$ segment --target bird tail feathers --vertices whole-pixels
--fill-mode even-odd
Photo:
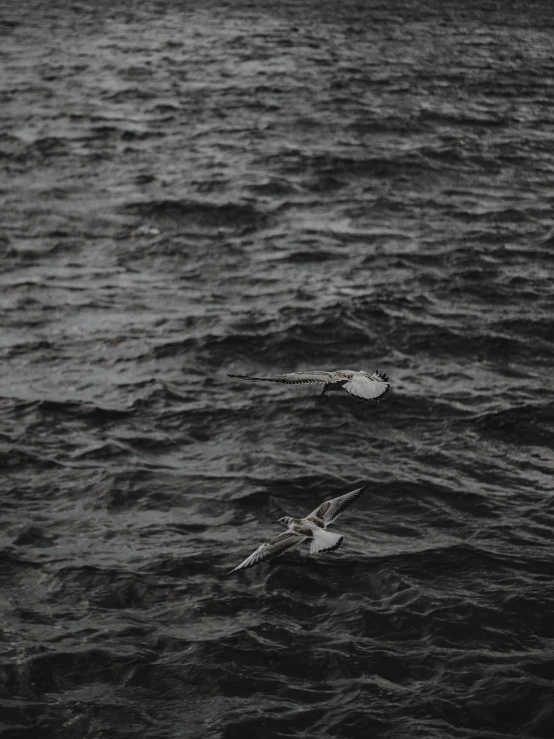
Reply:
[[[314,535],[311,541],[310,548],[310,554],[315,554],[327,551],[333,551],[337,549],[341,546],[344,537],[341,535],[329,532],[323,529],[318,529],[314,531]]]

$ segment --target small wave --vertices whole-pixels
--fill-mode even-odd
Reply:
[[[143,219],[175,227],[195,227],[210,231],[220,229],[232,231],[256,231],[266,226],[268,221],[268,215],[250,205],[230,203],[211,203],[196,201],[162,200],[164,201],[146,201],[129,204],[123,208],[125,212],[138,215]]]
[[[323,250],[315,249],[308,251],[304,250],[291,252],[283,258],[286,261],[295,264],[299,264],[322,263],[342,258],[343,254]]]
[[[544,406],[528,406],[504,409],[499,411],[490,412],[480,415],[469,422],[483,437],[497,439],[510,444],[516,444],[522,446],[543,446],[554,450],[554,409],[551,404]]]
[[[122,408],[108,408],[85,402],[70,401],[42,400],[38,401],[37,408],[42,412],[46,414],[50,413],[55,414],[65,414],[84,418],[94,423],[107,423],[130,415],[135,411],[134,407]]]

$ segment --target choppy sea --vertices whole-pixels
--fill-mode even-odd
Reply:
[[[328,0],[134,0],[6,0],[0,7],[0,731],[2,739],[547,739],[554,737],[554,6],[550,1]],[[276,531],[272,518],[306,515],[324,500],[365,482],[368,490],[334,525],[345,544],[335,553],[310,558],[306,546],[248,571],[226,574]],[[363,369],[388,373],[392,392],[375,408],[338,392],[318,401],[316,388],[235,382],[227,373],[270,375],[304,369]]]

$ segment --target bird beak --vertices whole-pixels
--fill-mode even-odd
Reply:
[[[280,521],[278,520],[273,520],[272,523],[280,523]]]

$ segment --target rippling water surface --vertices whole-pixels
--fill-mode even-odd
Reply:
[[[550,2],[315,2],[96,2],[28,1],[0,8],[0,303],[1,626],[0,661],[3,738],[188,739],[382,739],[549,738],[554,735],[553,379],[554,255],[554,8]],[[346,539],[335,554],[307,557],[307,547],[231,578],[225,574],[275,531],[272,518],[307,514],[322,500],[366,481],[369,490],[334,526]],[[226,373],[272,374],[307,368],[386,370],[393,390],[377,409],[340,393],[317,400],[316,388],[236,383]]]

